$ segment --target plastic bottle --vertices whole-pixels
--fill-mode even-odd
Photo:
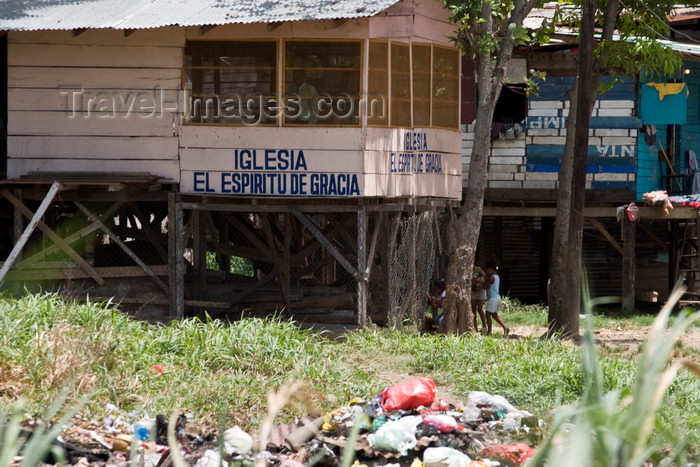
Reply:
[[[150,432],[153,425],[153,420],[149,419],[148,417],[144,417],[133,425],[133,433],[135,437],[141,441],[145,441],[149,440],[150,436]]]

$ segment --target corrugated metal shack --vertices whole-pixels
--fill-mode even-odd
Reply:
[[[686,273],[692,290],[698,273],[697,208],[680,206],[667,216],[661,207],[642,207],[639,220],[629,230],[633,235],[625,243],[617,209],[634,201],[643,206],[642,194],[655,190],[667,190],[671,195],[691,192],[687,164],[689,151],[699,152],[698,125],[699,68],[700,49],[695,43],[667,42],[684,56],[684,67],[676,75],[650,82],[637,76],[620,77],[605,91],[598,94],[591,122],[588,159],[583,261],[593,296],[633,296],[639,301],[663,300],[680,275]],[[542,47],[523,47],[515,53],[508,79],[497,106],[492,135],[493,142],[481,237],[477,257],[482,262],[493,257],[500,261],[503,292],[527,302],[545,302],[550,258],[552,242],[558,173],[566,133],[565,126],[569,108],[569,97],[576,65],[577,45],[572,34],[560,33],[549,45]],[[472,122],[475,116],[473,79],[469,62],[463,62],[463,87],[462,123]],[[531,69],[547,72],[538,92],[530,95],[525,94],[524,78]],[[472,127],[467,123],[463,128],[463,172],[466,176],[473,137]],[[527,22],[535,28],[543,18],[551,18],[554,5],[533,11]],[[623,270],[632,271],[632,276],[623,277]]]

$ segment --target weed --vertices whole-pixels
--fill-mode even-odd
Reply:
[[[592,324],[587,321],[582,350],[582,358],[585,384],[582,396],[576,403],[559,411],[552,424],[550,434],[540,446],[535,457],[528,464],[534,467],[548,465],[565,465],[574,458],[580,466],[616,467],[641,465],[650,460],[657,465],[666,447],[668,456],[665,462],[682,465],[689,442],[697,442],[697,432],[694,440],[680,439],[678,433],[682,431],[676,426],[674,430],[663,422],[659,415],[667,392],[671,387],[682,364],[668,364],[676,341],[692,323],[700,319],[700,313],[690,316],[679,316],[669,328],[669,319],[672,308],[682,294],[682,290],[676,290],[653,323],[643,351],[635,377],[628,389],[617,388],[605,391],[604,372],[595,347]],[[672,391],[670,399],[683,395]]]

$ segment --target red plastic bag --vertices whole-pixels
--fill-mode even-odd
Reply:
[[[382,407],[385,411],[402,410],[411,410],[421,406],[429,406],[434,402],[436,391],[436,386],[434,382],[427,378],[416,378],[389,387],[383,392]]]
[[[454,417],[446,414],[426,414],[423,418],[423,423],[430,426],[437,428],[440,432],[445,433],[449,433],[454,431],[460,429],[460,425],[457,422]]]
[[[535,450],[526,444],[520,443],[507,444],[509,445],[498,444],[490,445],[484,448],[479,454],[483,457],[487,457],[501,462],[508,466],[521,466],[530,458],[535,455]]]

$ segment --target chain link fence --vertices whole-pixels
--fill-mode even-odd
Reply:
[[[391,269],[393,273],[389,280],[389,296],[390,307],[388,321],[390,325],[398,325],[408,320],[416,322],[427,306],[426,293],[430,290],[432,282],[444,274],[444,232],[447,221],[446,217],[433,210],[419,213],[400,219],[397,233],[396,246],[391,255]]]

